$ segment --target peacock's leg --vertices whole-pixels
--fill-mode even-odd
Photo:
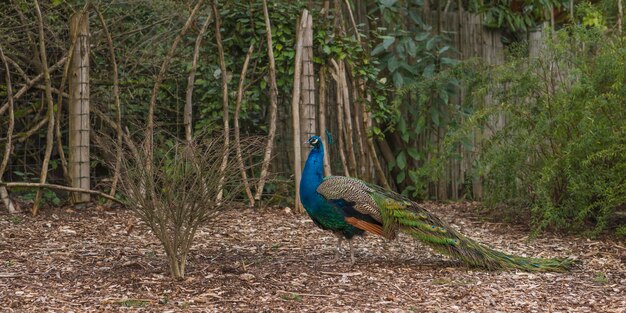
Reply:
[[[348,239],[349,246],[351,259],[351,266],[355,264],[355,260],[353,246],[352,239]]]
[[[338,262],[341,256],[341,248],[343,240],[343,236],[341,233],[337,233],[339,234],[336,234],[338,239],[337,243],[335,256],[333,260],[333,262]]]

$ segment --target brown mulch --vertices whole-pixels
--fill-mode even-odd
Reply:
[[[170,279],[161,246],[145,225],[139,221],[129,234],[128,225],[137,220],[131,212],[94,207],[83,210],[61,209],[46,209],[40,217],[0,215],[0,312],[104,312],[129,310],[148,312],[211,312],[215,311],[260,312],[626,312],[626,246],[624,241],[587,239],[546,234],[529,242],[527,232],[521,227],[480,221],[465,210],[466,204],[444,205],[425,204],[433,211],[471,237],[506,251],[529,256],[550,257],[575,256],[584,263],[570,273],[489,272],[468,268],[433,253],[404,235],[400,237],[399,244],[371,236],[356,240],[357,264],[349,266],[349,252],[345,251],[339,263],[332,263],[336,238],[331,234],[317,229],[307,216],[294,214],[284,209],[230,209],[199,231],[189,261],[188,278],[181,282]]]

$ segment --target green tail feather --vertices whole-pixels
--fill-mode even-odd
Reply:
[[[576,262],[571,259],[546,259],[521,257],[507,254],[490,248],[465,236],[449,227],[435,216],[416,206],[412,205],[404,208],[383,209],[383,220],[387,220],[383,224],[390,225],[426,243],[436,251],[463,262],[469,265],[492,270],[500,270],[515,269],[538,272],[561,272],[569,270]]]
[[[547,272],[561,272],[569,270],[574,264],[574,260],[570,259],[547,259],[522,257],[511,255],[492,249],[469,238],[463,236],[459,239],[454,239],[438,236],[434,234],[427,234],[422,231],[413,228],[405,229],[400,229],[432,247],[436,251],[463,262],[469,265],[483,268],[491,270],[498,270],[517,269],[526,271]]]

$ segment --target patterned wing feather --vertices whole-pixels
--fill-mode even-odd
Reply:
[[[368,215],[378,222],[382,222],[382,218],[378,207],[374,200],[370,195],[373,190],[368,185],[361,181],[350,177],[336,176],[329,176],[321,183],[316,191],[329,201],[338,200],[342,200],[349,203],[352,203],[355,210],[362,214]]]

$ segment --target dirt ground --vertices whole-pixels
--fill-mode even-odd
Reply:
[[[40,217],[0,215],[0,307],[3,312],[92,312],[131,311],[154,312],[508,312],[626,312],[626,247],[624,242],[544,235],[529,242],[527,230],[511,225],[484,222],[468,211],[466,204],[445,205],[425,204],[429,209],[471,237],[505,251],[529,256],[550,257],[576,256],[583,264],[570,273],[489,272],[468,268],[435,254],[403,235],[397,244],[371,236],[356,240],[357,264],[349,266],[349,253],[345,251],[339,263],[332,263],[336,238],[331,234],[317,229],[307,216],[294,214],[284,209],[230,209],[199,231],[189,261],[188,278],[181,282],[170,279],[161,246],[146,226],[139,221],[129,234],[126,226],[137,219],[127,210],[93,207],[82,210],[62,209],[45,210]]]

